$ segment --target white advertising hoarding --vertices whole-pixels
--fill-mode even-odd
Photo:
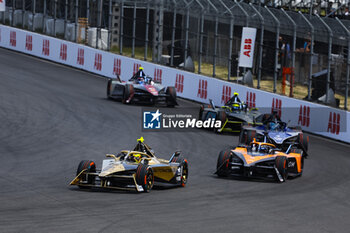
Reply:
[[[253,64],[254,51],[256,35],[256,28],[243,27],[242,36],[240,52],[239,63],[239,67],[241,67],[252,68]]]
[[[5,10],[5,5],[6,7],[5,0],[0,0],[0,12],[6,11]]]

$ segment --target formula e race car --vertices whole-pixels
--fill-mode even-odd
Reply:
[[[308,145],[309,137],[304,135],[301,127],[297,126],[287,126],[289,125],[281,120],[276,112],[271,113],[273,114],[264,114],[262,119],[263,125],[243,125],[241,133],[239,139],[239,143],[249,144],[255,137],[257,141],[264,141],[265,135],[267,142],[275,145],[278,148],[285,150],[289,147],[290,143],[297,142],[306,152],[308,149]]]
[[[210,118],[221,121],[221,128],[219,129],[214,128],[215,131],[219,133],[224,132],[240,132],[243,124],[249,125],[253,124],[257,125],[262,124],[261,122],[262,114],[258,112],[257,108],[248,109],[247,105],[243,102],[236,102],[234,95],[223,107],[216,107],[213,101],[209,99],[210,104],[206,106],[202,105],[200,106],[199,115],[199,120],[206,120]]]
[[[88,189],[94,187],[113,189],[134,190],[138,192],[149,192],[152,188],[154,184],[167,184],[173,186],[185,186],[188,178],[188,165],[187,160],[182,157],[178,151],[173,154],[168,160],[157,158],[151,148],[145,143],[143,138],[141,137],[133,150],[123,150],[118,155],[108,154],[106,156],[112,159],[103,160],[101,170],[96,170],[96,165],[93,161],[85,160],[81,161],[77,170],[76,176],[70,184],[71,185],[76,185],[83,189]]]
[[[159,103],[164,103],[170,107],[174,107],[177,103],[177,96],[175,87],[165,87],[158,83],[153,81],[151,77],[140,77],[134,76],[126,82],[120,80],[119,76],[115,79],[109,79],[107,86],[107,98],[112,99],[121,100],[125,104],[133,103],[135,102],[152,104]]]
[[[216,174],[220,177],[225,177],[230,175],[234,176],[253,177],[276,180],[280,182],[286,181],[288,177],[294,177],[302,175],[304,163],[304,158],[306,158],[307,154],[300,146],[298,143],[291,143],[286,151],[284,152],[280,149],[276,148],[274,144],[263,142],[258,142],[254,139],[249,145],[242,145],[235,148],[221,151],[218,158]]]

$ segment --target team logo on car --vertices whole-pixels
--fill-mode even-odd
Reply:
[[[160,129],[161,127],[161,117],[162,113],[159,112],[159,108],[156,112],[144,112],[143,115],[143,128],[146,129]]]

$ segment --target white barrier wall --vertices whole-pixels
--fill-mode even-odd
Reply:
[[[126,57],[103,51],[94,49],[89,47],[39,34],[2,25],[0,25],[0,46],[9,49],[21,52],[88,71],[108,77],[114,78],[118,73],[123,80],[127,80],[137,71],[139,66],[144,67],[145,72],[166,86],[175,86],[178,96],[200,102],[207,103],[209,99],[213,99],[217,105],[222,105],[237,91],[240,95],[241,100],[246,101],[249,107],[257,107],[268,111],[277,110],[284,121],[290,121],[290,125],[299,125],[306,131],[350,143],[350,113],[345,111],[317,104],[291,98],[267,92],[232,83],[176,69]]]

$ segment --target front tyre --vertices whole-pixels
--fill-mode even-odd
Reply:
[[[217,170],[216,174],[220,177],[227,177],[229,173],[229,163],[231,155],[231,151],[229,150],[224,150],[220,152],[217,162]]]
[[[141,163],[140,163],[137,168],[135,177],[138,185],[142,186],[143,190],[148,193],[152,189],[154,182],[154,177],[152,169],[148,166]]]
[[[277,156],[275,161],[275,165],[278,171],[281,176],[283,181],[279,180],[277,181],[284,182],[287,180],[288,176],[288,162],[287,157],[283,156]]]
[[[89,160],[83,160],[79,163],[76,174],[77,176],[84,170],[86,170],[87,173],[92,173],[96,172],[96,166],[94,162]],[[87,175],[83,175],[80,181],[88,185],[93,185],[95,181],[95,176]],[[91,186],[84,186],[78,185],[79,188],[84,189],[91,189]]]
[[[174,163],[179,163],[180,165],[179,167],[181,171],[181,179],[179,183],[179,184],[181,187],[185,187],[187,183],[188,177],[188,164],[187,160],[181,157],[175,157],[169,162]]]

